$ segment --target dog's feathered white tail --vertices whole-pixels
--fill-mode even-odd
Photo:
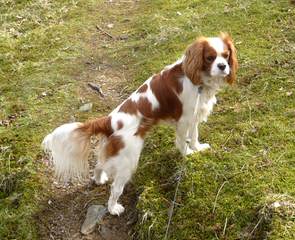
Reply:
[[[109,130],[108,123],[108,117],[98,119],[94,120],[84,123],[75,122],[62,125],[46,136],[42,142],[42,146],[45,152],[49,154],[51,160],[54,166],[56,176],[58,180],[66,182],[71,180],[78,179],[79,181],[83,181],[88,177],[89,173],[88,157],[90,152],[90,139],[91,135],[102,133],[106,134]]]

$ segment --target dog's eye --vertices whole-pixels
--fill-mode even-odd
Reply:
[[[213,56],[209,56],[205,59],[209,62],[213,62],[215,59],[215,57]]]
[[[229,53],[227,52],[225,52],[222,54],[223,58],[228,59],[229,57]]]
[[[229,58],[229,54],[223,54],[223,56],[226,60],[227,59]]]

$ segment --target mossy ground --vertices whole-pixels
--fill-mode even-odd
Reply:
[[[127,35],[128,39],[121,41],[101,41],[101,51],[94,56],[92,64],[99,65],[101,58],[107,58],[115,70],[128,76],[122,93],[130,92],[151,75],[174,61],[182,54],[185,47],[199,35],[211,36],[223,31],[231,33],[235,41],[238,52],[240,67],[237,86],[224,89],[218,96],[218,103],[208,122],[201,127],[201,141],[211,143],[212,150],[183,159],[174,147],[174,131],[169,127],[158,127],[148,136],[134,181],[141,193],[137,207],[142,213],[137,225],[138,237],[142,239],[164,239],[169,211],[179,176],[181,178],[168,239],[282,239],[295,239],[294,205],[295,201],[295,132],[294,128],[295,90],[295,8],[288,0],[276,1],[177,1],[159,0],[138,2],[132,9],[121,7],[100,8],[102,1],[15,1],[1,0],[0,50],[1,112],[0,140],[1,144],[0,161],[1,172],[0,211],[0,239],[36,239],[36,226],[31,222],[48,183],[40,173],[44,167],[38,160],[42,159],[40,143],[45,134],[60,123],[66,122],[73,116],[81,120],[107,112],[115,104],[82,95],[84,101],[93,99],[96,111],[92,113],[77,113],[84,82],[79,81],[86,68],[82,60],[92,57],[91,38],[96,22],[107,21],[115,23],[115,27],[108,31],[115,36]],[[271,208],[273,202],[287,203],[287,207]]]

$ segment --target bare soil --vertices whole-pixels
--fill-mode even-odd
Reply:
[[[52,185],[52,191],[54,191],[53,197],[45,200],[41,203],[42,205],[41,210],[36,217],[39,228],[39,239],[70,239],[74,240],[79,239],[85,239],[89,240],[95,239],[100,240],[104,239],[108,240],[117,239],[125,240],[133,238],[134,234],[131,227],[137,222],[137,214],[135,210],[137,195],[131,183],[127,185],[120,201],[122,202],[125,207],[125,212],[119,217],[113,216],[108,213],[104,216],[102,222],[98,224],[94,231],[88,235],[81,235],[80,230],[83,222],[85,218],[88,207],[94,204],[106,205],[109,194],[109,189],[108,185],[101,186],[97,186],[94,184],[90,183],[85,186],[76,187],[72,186],[64,187],[60,187],[57,185]]]

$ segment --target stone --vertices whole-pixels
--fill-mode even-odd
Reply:
[[[111,23],[106,26],[110,29],[114,27],[114,25],[115,24]]]
[[[102,219],[107,212],[107,208],[101,205],[93,205],[88,208],[85,221],[84,222],[82,225],[81,229],[81,233],[85,235],[92,233],[94,231],[95,227]]]
[[[79,108],[79,111],[83,112],[87,112],[91,110],[93,105],[92,103],[87,103],[83,105]]]

